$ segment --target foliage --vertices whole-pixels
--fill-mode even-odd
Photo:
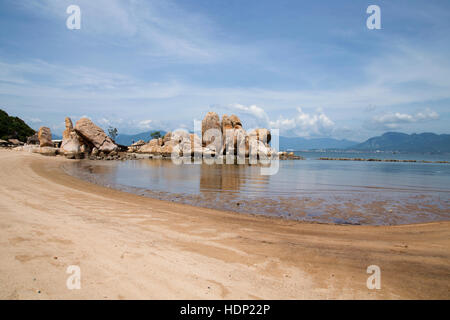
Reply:
[[[161,131],[155,131],[150,134],[150,135],[152,139],[157,139],[162,137]]]
[[[108,129],[108,133],[111,139],[115,140],[115,138],[116,138],[118,134],[118,130],[117,128],[109,127]]]
[[[26,124],[21,118],[15,117],[10,116],[4,111],[0,109],[0,139],[6,140],[11,139],[17,139],[25,143],[28,137],[33,135],[36,132]]]

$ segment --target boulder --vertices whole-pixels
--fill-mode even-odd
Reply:
[[[95,146],[92,150],[91,155],[92,156],[96,157],[98,155],[99,151]]]
[[[172,133],[171,132],[167,132],[163,138],[162,139],[162,144],[160,145],[164,145],[167,142],[171,140]]]
[[[225,135],[226,130],[233,129],[234,127],[231,119],[227,115],[223,115],[222,118],[221,127],[222,129],[222,133]]]
[[[196,134],[190,134],[189,137],[190,141],[191,151],[194,155],[198,155],[201,154],[202,150],[202,147],[200,137]]]
[[[73,124],[70,118],[68,117],[66,117],[65,120],[65,129],[62,136],[63,138],[63,142],[65,139],[69,139],[70,137],[71,132],[73,132]]]
[[[38,133],[36,133],[33,135],[28,137],[27,140],[27,144],[30,145],[39,145],[40,143],[38,135]]]
[[[217,136],[222,133],[222,125],[219,117],[217,113],[213,112],[208,112],[202,121],[202,145],[205,147],[211,144],[216,147],[216,150],[221,150],[222,146],[221,137]]]
[[[38,137],[40,144],[41,147],[53,147],[52,136],[50,128],[46,127],[41,127],[38,132]]]
[[[238,149],[241,150],[239,154],[244,156],[245,152],[245,143],[247,134],[243,128],[240,119],[235,115],[228,116],[224,115],[222,119],[223,145],[224,153],[229,154],[238,154]]]
[[[136,147],[138,147],[146,144],[144,140],[140,140],[136,142],[131,145],[131,146]]]
[[[72,131],[73,132],[66,133],[65,137],[63,137],[63,140],[60,148],[62,153],[64,153],[64,155],[69,156],[69,158],[73,156],[74,157],[81,153],[81,147],[80,138],[76,132]]]
[[[113,142],[111,138],[107,136],[103,130],[92,122],[91,120],[86,118],[81,118],[83,119],[78,120],[75,126],[75,130],[83,139],[102,152],[109,153],[118,149],[118,146]]]
[[[179,144],[177,144],[174,140],[173,142],[172,140],[165,143],[164,144],[160,149],[160,154],[166,157],[170,157],[173,151],[175,150],[179,150]]]
[[[164,139],[160,138],[156,138],[151,140],[147,143],[141,146],[134,151],[134,152],[143,153],[156,154],[160,154]],[[165,137],[166,141],[169,142],[170,140],[171,134],[167,133]]]
[[[13,145],[15,146],[19,146],[25,144],[17,139],[8,139],[8,142]]]
[[[270,130],[262,128],[252,130],[249,134],[249,138],[251,139],[255,139],[262,142],[266,145],[270,144],[271,138]]]
[[[183,130],[177,130],[173,132],[172,131],[171,141],[175,142],[177,144],[184,142],[190,142],[190,136],[188,132]]]
[[[0,139],[0,146],[4,147],[9,145],[8,141],[7,141]]]
[[[246,156],[248,156],[249,144],[249,139],[247,134],[245,130],[241,127],[238,127],[234,129],[234,142],[235,154],[241,156],[241,157]]]
[[[154,143],[150,144],[151,143],[147,143],[135,151],[139,153],[159,154],[161,153],[161,146],[158,145]]]
[[[240,119],[235,115],[234,114],[230,116],[230,119],[232,123],[233,127],[233,128],[237,129],[242,128],[242,124]]]
[[[59,149],[58,148],[48,147],[40,147],[39,149],[35,149],[35,153],[36,152],[42,155],[47,156],[55,156],[59,153]]]
[[[134,143],[130,146],[127,149],[128,152],[134,152],[138,151],[140,147],[144,146],[146,144],[145,141],[141,140],[138,141]]]

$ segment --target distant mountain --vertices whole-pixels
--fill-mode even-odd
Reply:
[[[119,144],[128,146],[132,144],[134,140],[135,143],[136,142],[140,140],[145,140],[143,141],[147,142],[152,139],[151,138],[151,133],[158,131],[160,131],[162,136],[166,135],[166,131],[159,130],[155,130],[153,131],[149,131],[136,134],[132,135],[122,134],[120,134],[116,137],[115,142]]]
[[[27,138],[32,135],[35,134],[35,130],[31,128],[21,119],[17,117],[10,116],[4,111],[0,109],[0,139],[6,140],[11,139],[17,139],[23,142],[26,142]]]
[[[317,138],[309,139],[298,137],[286,137],[280,136],[279,147],[280,150],[285,151],[291,149],[296,151],[300,150],[323,149],[344,149],[358,144],[358,142],[347,140],[339,140],[331,138]]]
[[[362,143],[350,148],[354,150],[375,151],[377,150],[384,151],[416,152],[425,153],[431,152],[436,153],[446,153],[450,152],[450,134],[443,134],[439,135],[432,133],[410,134],[412,135],[396,132],[387,132],[381,136],[373,137]]]

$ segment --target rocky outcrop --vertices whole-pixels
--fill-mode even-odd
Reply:
[[[53,147],[52,136],[50,128],[46,127],[41,127],[38,132],[38,136],[40,147]]]
[[[11,145],[15,146],[19,146],[25,144],[17,139],[8,139],[8,141]]]
[[[38,133],[36,133],[33,135],[28,137],[27,140],[27,144],[30,145],[39,145],[40,143],[38,135]]]
[[[87,142],[90,146],[95,147],[101,152],[108,153],[118,150],[118,146],[112,141],[110,137],[108,137],[102,129],[93,123],[90,119],[84,118],[78,120],[74,128],[75,132],[81,136],[85,142]]]
[[[190,141],[191,151],[192,155],[196,157],[200,156],[202,152],[202,148],[201,141],[200,137],[196,134],[190,134],[189,137]]]
[[[60,151],[68,158],[82,158],[81,146],[83,145],[83,141],[81,137],[77,134],[73,128],[72,120],[66,116],[65,123],[66,128],[63,133],[63,139],[61,144]]]
[[[251,131],[248,136],[249,156],[252,157],[269,157],[276,156],[275,150],[271,148],[269,144],[271,140],[271,134],[269,130],[264,128],[259,128]]]
[[[278,152],[278,156],[280,160],[302,160],[306,159],[304,157],[295,155],[294,152],[289,152],[282,151],[284,152]]]
[[[260,141],[266,145],[267,145],[270,143],[271,139],[271,134],[269,130],[267,129],[261,128],[260,128],[252,130],[249,134],[249,138],[251,139],[255,139],[258,141]]]
[[[150,140],[146,145],[144,141],[144,144],[135,148],[134,147],[134,151],[129,149],[130,152],[146,153],[153,154],[160,154],[161,152],[161,147],[163,144],[163,139],[161,138],[157,138]]]
[[[139,150],[140,148],[146,144],[145,141],[141,140],[138,141],[134,143],[130,146],[129,146],[127,151],[130,152],[135,152]]]
[[[171,140],[171,136],[172,134],[171,132],[167,132],[163,138],[162,139],[162,144],[160,145],[163,145],[167,142]]]
[[[202,121],[202,147],[211,147],[215,148],[219,153],[222,149],[222,136],[221,138],[222,130],[222,124],[219,117],[217,113],[213,112],[208,112]]]
[[[60,149],[52,147],[41,147],[34,150],[34,152],[35,152],[45,156],[56,156],[59,152]]]
[[[240,119],[235,115],[234,114],[230,116],[230,119],[232,123],[233,128],[237,129],[242,128],[242,124]]]
[[[222,130],[222,133],[225,134],[226,130],[232,129],[234,128],[233,123],[231,119],[231,118],[226,115],[223,115],[222,118],[221,126]]]
[[[248,140],[246,131],[242,128],[242,124],[240,119],[236,115],[232,115],[229,117],[225,114],[222,119],[223,148],[224,154],[238,155],[238,154],[243,156],[248,153]]]
[[[70,138],[70,134],[74,131],[73,126],[72,120],[68,117],[66,117],[65,120],[65,129],[62,136],[63,137],[63,141],[68,139]]]

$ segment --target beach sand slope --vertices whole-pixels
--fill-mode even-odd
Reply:
[[[450,222],[387,227],[329,225],[304,223],[207,209],[151,199],[106,188],[85,182],[65,174],[61,167],[67,160],[61,157],[51,157],[0,149],[0,299],[317,299],[425,299],[450,297]],[[381,290],[369,290],[365,284],[369,275],[365,272],[370,264],[381,267]],[[78,265],[81,271],[81,290],[69,290],[65,284],[69,275],[66,271],[69,265]]]

